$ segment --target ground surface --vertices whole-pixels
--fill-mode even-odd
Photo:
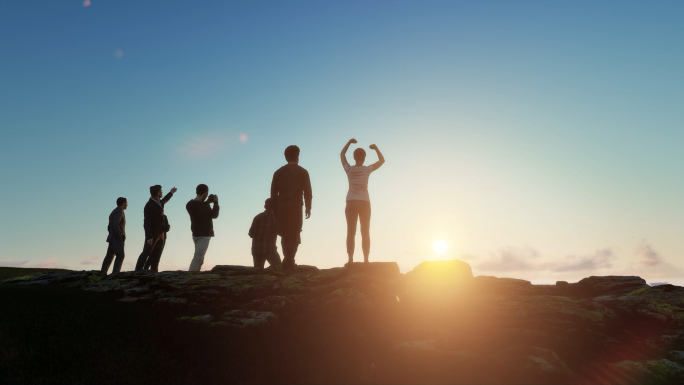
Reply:
[[[400,274],[395,263],[382,263],[323,270],[303,266],[293,273],[218,265],[213,272],[123,273],[107,277],[97,272],[43,272],[22,269],[0,268],[2,280],[14,276],[0,285],[0,383],[468,383],[662,384],[683,382],[684,370],[684,289],[669,285],[651,288],[639,277],[589,277],[577,283],[537,286],[519,279],[473,276],[469,266],[458,260],[421,264],[408,274]]]
[[[245,328],[215,327],[201,323],[177,321],[185,314],[184,309],[140,303],[121,302],[121,292],[94,292],[56,285],[21,285],[0,283],[0,302],[3,314],[0,318],[0,383],[51,384],[136,383],[140,384],[199,383],[332,383],[337,382],[358,383],[358,361],[367,359],[366,354],[373,349],[362,339],[345,340],[344,335],[333,332],[337,326],[347,330],[344,324],[300,328],[281,325],[276,328],[265,327]],[[50,274],[66,272],[66,270],[0,268],[2,279],[25,276],[43,272]],[[352,344],[346,352],[354,352],[355,357],[339,357],[334,347]]]
[[[91,384],[96,383],[213,383],[217,380],[231,382],[274,382],[274,371],[282,365],[276,350],[265,351],[260,349],[269,344],[261,338],[269,338],[268,333],[256,335],[227,329],[203,327],[175,322],[169,312],[141,304],[119,302],[120,295],[112,293],[96,293],[68,287],[0,284],[0,302],[2,309],[0,320],[0,383],[61,383]],[[6,278],[34,273],[39,269],[20,269],[0,268],[0,277]]]

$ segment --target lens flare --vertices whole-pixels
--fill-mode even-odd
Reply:
[[[447,248],[447,246],[446,242],[442,240],[439,240],[435,242],[433,247],[434,247],[435,252],[442,254],[442,253],[446,252]]]
[[[248,139],[247,135],[245,134],[240,134],[239,138],[240,142],[245,143]]]
[[[124,53],[121,49],[117,49],[114,53],[114,57],[117,59],[121,59],[123,57]]]
[[[91,5],[91,1],[89,0],[85,0],[83,3],[83,7],[89,7]]]

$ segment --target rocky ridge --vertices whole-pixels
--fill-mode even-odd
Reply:
[[[672,285],[650,286],[641,278],[619,276],[591,277],[572,283],[560,281],[555,285],[533,285],[526,280],[473,275],[469,265],[461,261],[433,261],[423,263],[407,274],[401,274],[396,263],[355,264],[344,268],[320,269],[301,265],[292,273],[238,266],[216,266],[212,271],[193,273],[180,271],[152,272],[125,272],[107,276],[95,271],[77,271],[60,274],[45,273],[8,279],[6,283],[37,285],[63,285],[91,291],[116,293],[120,301],[145,303],[167,311],[175,321],[205,327],[259,330],[263,328],[287,330],[328,327],[347,342],[362,341],[373,348],[359,381],[382,383],[564,383],[572,384],[631,383],[684,383],[684,288]],[[344,354],[345,346],[334,347]]]

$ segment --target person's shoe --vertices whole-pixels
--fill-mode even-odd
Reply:
[[[296,266],[296,264],[294,263],[289,263],[287,264],[282,264],[282,267],[283,271],[290,272],[294,271]]]

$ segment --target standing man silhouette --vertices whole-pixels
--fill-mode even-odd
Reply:
[[[144,248],[137,261],[135,271],[147,270],[158,271],[158,265],[165,245],[166,235],[170,227],[164,213],[164,206],[170,199],[177,190],[174,186],[167,195],[162,198],[162,186],[158,185],[150,186],[150,191],[151,197],[144,208],[144,219],[145,239]]]
[[[128,207],[127,198],[119,197],[116,202],[117,206],[110,214],[109,219],[108,230],[109,234],[106,240],[109,244],[105,257],[103,261],[101,271],[106,275],[115,254],[116,258],[112,273],[116,273],[120,272],[125,255],[124,252],[124,247],[126,236],[125,229],[126,223],[124,210]]]
[[[271,197],[276,203],[276,217],[279,227],[278,233],[281,237],[281,243],[283,255],[282,269],[291,271],[295,266],[295,256],[301,240],[300,235],[303,223],[302,212],[302,206],[305,206],[306,219],[310,218],[311,212],[312,190],[309,175],[305,169],[298,165],[300,150],[297,146],[291,145],[286,148],[284,153],[287,163],[274,173],[271,188]]]

